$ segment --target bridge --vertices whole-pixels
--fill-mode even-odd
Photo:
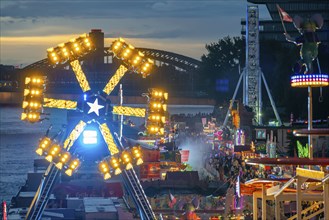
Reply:
[[[179,54],[167,51],[155,49],[145,48],[135,48],[142,52],[148,57],[154,60],[156,64],[168,64],[173,66],[183,71],[188,72],[194,71],[198,69],[202,62],[196,59]],[[91,37],[95,43],[97,52],[93,56],[95,57],[87,57],[99,61],[95,63],[101,64],[98,62],[110,58],[112,60],[113,55],[109,47],[104,47],[104,33],[100,30],[97,29],[90,32]],[[33,69],[46,68],[49,66],[48,60],[47,58],[35,62],[22,69],[25,70],[29,70]]]

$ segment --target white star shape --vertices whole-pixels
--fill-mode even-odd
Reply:
[[[87,103],[90,107],[90,108],[88,112],[88,114],[92,113],[93,111],[98,117],[99,115],[99,110],[105,107],[103,106],[98,104],[98,100],[96,97],[96,101],[95,99],[94,103],[87,102]]]

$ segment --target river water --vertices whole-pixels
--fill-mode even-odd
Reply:
[[[5,200],[9,202],[12,196],[16,195],[21,185],[24,185],[28,171],[33,171],[33,160],[38,157],[35,152],[39,139],[45,135],[46,130],[52,125],[52,133],[58,132],[66,122],[66,110],[51,109],[46,111],[50,113],[49,120],[45,120],[41,123],[31,124],[20,120],[21,108],[13,107],[0,107],[0,201]]]
[[[51,136],[61,130],[67,122],[67,111],[59,109],[46,109],[46,113],[50,113],[48,120],[45,120],[40,123],[31,124],[20,120],[22,109],[17,107],[0,107],[0,201],[5,200],[9,203],[12,196],[16,195],[19,189],[25,183],[28,171],[33,171],[33,160],[38,157],[35,151],[39,141],[45,134],[48,128],[52,125]],[[169,106],[168,109],[171,114],[183,114],[210,113],[213,111],[213,106]],[[135,124],[137,125],[145,120],[139,120],[132,118]]]

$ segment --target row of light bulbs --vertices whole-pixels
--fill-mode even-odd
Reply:
[[[53,143],[51,139],[48,137],[44,137],[40,142],[38,148],[36,149],[36,153],[41,156],[45,156],[45,159],[50,162],[53,162],[57,168],[61,170],[64,169],[66,174],[70,176],[78,169],[81,163],[79,159],[71,154],[71,153],[62,148],[57,144]]]
[[[165,92],[161,90],[153,88],[152,88],[150,89],[149,90],[149,103],[147,123],[147,132],[152,135],[159,135],[157,134],[163,135],[165,130],[164,126],[166,122],[165,112],[167,111],[167,105],[166,103],[168,99],[168,93]]]
[[[121,37],[113,42],[110,48],[114,55],[115,56],[120,59],[124,61],[124,63],[129,67],[126,67],[137,73],[142,75],[144,78],[149,75],[153,65],[154,65],[154,61],[150,59],[145,57],[143,53],[137,50],[132,46],[128,44],[127,44]]]
[[[68,61],[72,61],[75,60],[80,57],[85,55],[93,49],[93,46],[89,37],[87,34],[84,34],[79,37],[74,39],[71,39],[69,42],[60,44],[56,47],[47,49],[48,57],[49,61],[53,64],[57,64],[61,63],[62,64]]]
[[[124,169],[128,170],[133,167],[133,162],[134,164],[139,165],[143,163],[142,156],[142,154],[140,146],[135,146],[129,150],[125,150],[120,153],[116,155],[111,156],[111,158],[102,160],[99,164],[99,170],[102,174],[105,180],[111,178],[111,173],[114,173],[114,175],[117,175],[121,173],[123,168]]]
[[[21,120],[26,120],[33,123],[39,121],[40,119],[40,113],[41,115],[43,108],[42,110],[43,95],[45,88],[45,78],[42,76],[35,76],[33,77],[26,77],[25,80],[25,86],[23,95],[24,95],[23,103],[22,104],[23,112],[21,115]]]

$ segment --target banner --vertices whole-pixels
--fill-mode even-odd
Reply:
[[[180,151],[181,157],[181,161],[182,163],[187,162],[188,162],[189,158],[189,150],[182,150]]]

